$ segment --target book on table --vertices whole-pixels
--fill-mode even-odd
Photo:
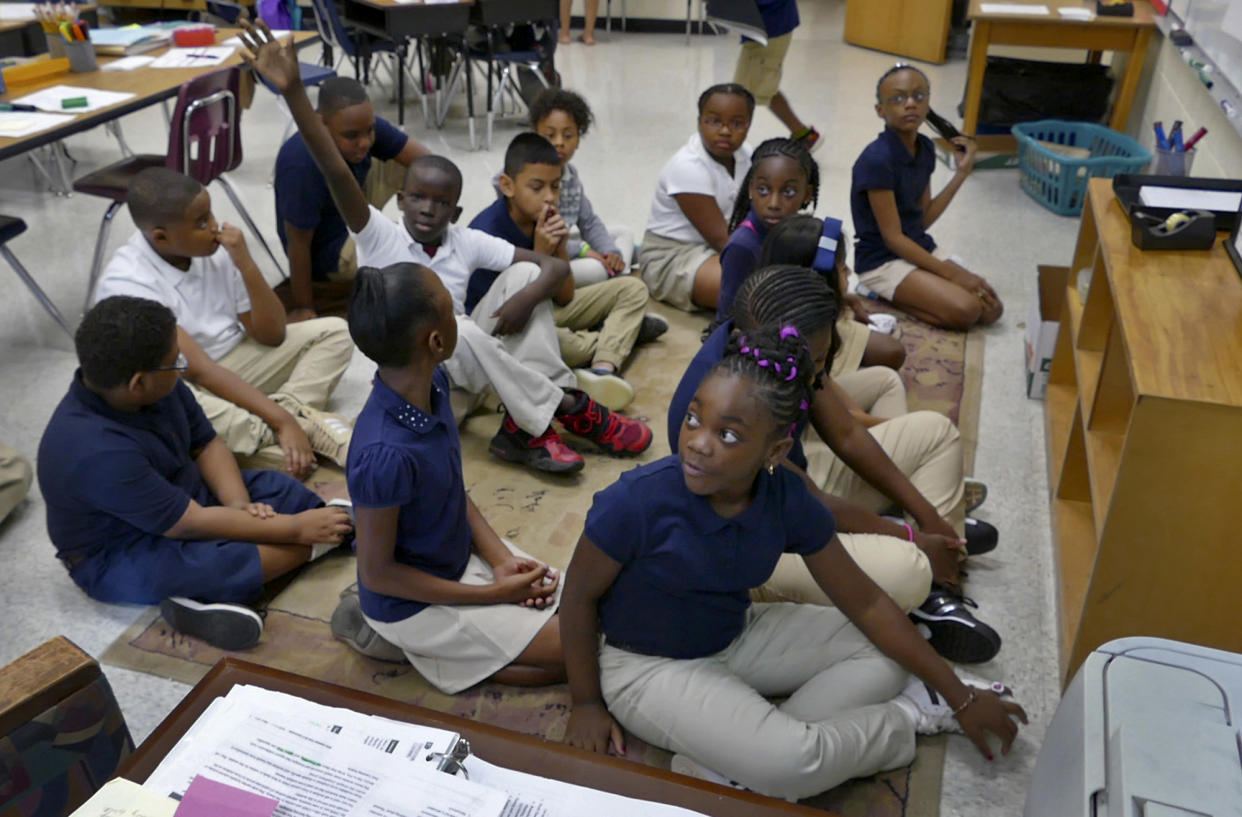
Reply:
[[[139,54],[169,45],[171,38],[171,30],[144,26],[142,27],[107,28],[91,29],[89,35],[96,54],[110,56],[125,56]]]

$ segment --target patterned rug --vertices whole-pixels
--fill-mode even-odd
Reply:
[[[246,660],[552,740],[560,740],[567,722],[569,698],[565,685],[529,691],[497,684],[483,684],[452,697],[435,690],[407,665],[386,664],[364,658],[331,637],[328,624],[340,591],[355,581],[355,559],[341,551],[304,568],[269,603],[262,643],[243,654]],[[469,493],[496,530],[535,556],[561,568],[568,563],[594,493],[608,485],[635,463],[594,453],[587,444],[579,446],[588,463],[583,472],[570,478],[543,476],[491,459],[486,445],[499,426],[500,415],[486,411],[470,417],[462,426],[463,462]],[[899,315],[907,359],[903,372],[911,407],[941,411],[958,422],[967,443],[967,470],[973,458],[982,365],[980,337],[937,330]],[[937,816],[944,754],[944,738],[921,739],[913,766],[849,783],[810,800],[806,804],[849,817]],[[640,394],[627,413],[649,423],[656,438],[642,462],[667,455],[666,407],[687,360],[696,352],[705,317],[653,305],[671,324],[667,336],[637,352],[626,373]],[[194,684],[225,654],[170,630],[154,608],[126,631],[103,655],[102,662]],[[326,498],[344,495],[343,473],[323,466],[307,484]],[[668,769],[669,754],[629,736],[627,759]]]

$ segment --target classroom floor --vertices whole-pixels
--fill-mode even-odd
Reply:
[[[1002,322],[986,331],[986,358],[976,475],[988,483],[991,496],[977,514],[1000,527],[1002,544],[991,555],[974,559],[967,591],[980,603],[980,617],[1000,631],[1005,644],[998,658],[975,672],[1011,684],[1032,718],[1008,757],[988,762],[963,738],[951,740],[944,774],[942,815],[1019,814],[1043,731],[1057,703],[1055,619],[1041,404],[1024,396],[1022,341],[1038,263],[1066,263],[1077,231],[1077,220],[1055,216],[1021,193],[1013,169],[973,173],[933,232],[939,243],[961,254],[971,267],[991,280],[1007,306]],[[600,29],[598,46],[562,45],[556,58],[566,86],[584,93],[598,119],[574,160],[596,207],[608,224],[626,224],[640,236],[660,167],[694,132],[696,95],[711,83],[730,80],[739,46],[732,36],[696,36],[688,47],[684,35],[607,33]],[[785,92],[800,115],[822,131],[825,145],[816,155],[824,174],[818,212],[848,219],[849,170],[857,155],[882,127],[873,112],[875,80],[896,58],[843,44],[844,0],[802,0],[802,19],[786,63]],[[38,487],[0,530],[0,666],[58,633],[97,656],[140,614],[141,608],[94,603],[77,590],[53,555]],[[75,368],[71,344],[5,267],[8,294],[0,303],[0,438],[34,460],[40,435]],[[54,197],[42,189],[25,157],[0,163],[0,212],[22,215],[31,229],[10,245],[72,321],[79,313],[103,201],[86,196]],[[513,116],[499,123],[490,151],[469,151],[462,99],[440,132],[426,126],[416,103],[407,112],[407,132],[460,164],[466,180],[463,222],[492,200],[488,180],[500,167],[504,147],[519,125]],[[242,125],[246,164],[230,176],[274,246],[272,191],[266,184],[285,121],[271,94],[261,88]],[[142,741],[187,691],[185,685],[105,666],[136,741]],[[934,107],[951,119],[965,83],[965,63],[960,59],[941,66],[924,66],[932,81]],[[122,120],[128,141],[138,152],[165,152],[166,132],[162,114],[154,107]],[[79,175],[118,158],[116,143],[100,129],[69,139]],[[373,367],[359,354],[337,390],[336,409],[352,418],[364,401]],[[773,116],[761,108],[749,135],[752,145],[784,131]],[[223,190],[212,189],[218,219],[237,221]],[[133,225],[122,211],[112,234],[110,249],[125,241]],[[278,275],[248,234],[252,252],[273,283]],[[372,88],[379,112],[395,122],[395,107]],[[947,177],[942,167],[932,185],[942,186]]]

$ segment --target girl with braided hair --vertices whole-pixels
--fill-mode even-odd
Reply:
[[[963,683],[926,643],[897,606],[857,567],[835,535],[835,517],[783,463],[810,405],[819,368],[798,328],[778,325],[731,335],[725,355],[698,387],[683,418],[677,454],[637,468],[597,494],[569,568],[561,608],[562,638],[573,704],[565,740],[584,749],[624,753],[622,726],[645,741],[675,752],[673,770],[793,800],[816,794],[850,779],[905,765],[914,758],[916,732],[963,731],[990,758],[989,733],[1006,753],[1025,714],[1017,704]],[[749,589],[764,582],[784,553],[797,553],[834,606],[750,602]]]

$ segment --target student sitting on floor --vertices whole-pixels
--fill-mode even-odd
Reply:
[[[350,430],[345,419],[325,411],[330,395],[352,358],[353,348],[343,319],[327,317],[287,325],[284,307],[255,264],[237,226],[216,224],[207,190],[193,178],[164,168],[150,168],[139,173],[130,184],[127,205],[137,229],[127,243],[118,249],[102,273],[94,295],[95,302],[114,295],[130,295],[156,300],[172,310],[178,321],[179,346],[189,362],[185,377],[214,427],[232,452],[248,456],[278,442],[289,472],[300,479],[307,477],[318,453],[343,466],[346,461]]]
[[[257,600],[264,584],[340,544],[352,530],[347,511],[329,506],[292,477],[272,471],[242,471],[179,376],[188,366],[175,317],[167,307],[148,299],[120,296],[102,300],[87,313],[74,337],[80,368],[49,422],[38,450],[38,478],[46,505],[48,533],[72,579],[92,598],[109,603],[159,604],[166,620],[175,629],[223,649],[240,650],[257,642],[263,630],[260,615],[240,604]]]
[[[793,800],[814,795],[853,778],[908,765],[915,757],[915,733],[964,732],[991,759],[990,734],[1006,754],[1026,713],[1015,703],[963,683],[931,649],[902,612],[852,560],[836,536],[833,514],[811,494],[800,476],[782,465],[792,445],[791,429],[804,422],[819,367],[795,328],[775,327],[734,334],[722,359],[699,384],[679,425],[677,454],[634,469],[596,495],[569,568],[561,608],[562,636],[573,707],[564,740],[592,751],[625,750],[619,724],[649,743],[675,752],[672,770]],[[833,606],[751,602],[749,591],[769,578],[783,554],[797,554]]]
[[[558,213],[571,232],[566,245],[576,286],[580,288],[628,272],[633,259],[634,239],[630,230],[624,227],[609,229],[595,211],[585,192],[577,170],[571,163],[582,137],[586,135],[593,119],[589,106],[579,94],[553,86],[542,91],[530,105],[530,123],[533,130],[548,140],[556,150],[562,169]]]
[[[450,384],[441,364],[452,356],[458,336],[451,296],[434,272],[420,265],[401,263],[383,269],[359,268],[349,310],[350,333],[361,351],[378,365],[371,394],[358,419],[348,465],[348,486],[357,517],[358,597],[365,623],[386,641],[401,648],[412,665],[440,690],[450,695],[486,679],[521,685],[556,684],[564,679],[556,609],[559,575],[498,537],[465,491],[461,460],[461,448],[450,398]]]
[[[933,646],[950,660],[973,664],[991,659],[1000,650],[1001,638],[991,627],[975,618],[958,588],[960,560],[968,553],[985,553],[997,545],[997,529],[976,519],[964,525],[961,507],[964,492],[960,435],[948,418],[931,411],[914,412],[866,429],[851,416],[830,378],[823,388],[814,389],[808,413],[792,430],[787,466],[804,475],[820,500],[836,514],[841,530],[851,534],[843,542],[868,575],[920,623],[928,627]],[[794,325],[810,345],[817,376],[821,375],[830,356],[838,306],[821,275],[799,267],[770,267],[758,270],[744,282],[734,306],[734,317],[717,328],[690,362],[669,404],[668,427],[670,450],[678,450],[681,418],[705,375],[723,358],[733,327],[748,331],[776,324]],[[760,600],[827,602],[796,560],[781,563],[771,586],[760,590]],[[908,514],[918,527],[876,516],[893,506]],[[823,441],[810,436],[805,447],[802,440],[808,422]]]
[[[727,214],[732,212],[740,183],[749,170],[751,150],[744,142],[750,126],[755,104],[751,93],[738,84],[722,84],[709,87],[698,99],[698,132],[663,166],[637,261],[652,297],[687,311],[716,308],[720,288],[721,274],[719,254],[728,240]]]
[[[933,141],[917,132],[929,113],[929,80],[918,68],[900,64],[884,73],[878,82],[876,112],[885,123],[885,130],[861,153],[852,170],[851,206],[856,235],[855,264],[860,280],[860,291],[887,300],[934,326],[964,330],[976,324],[992,324],[1000,318],[1004,307],[987,280],[966,270],[956,257],[939,248],[926,230],[940,217],[973,167],[977,144],[967,136],[954,137],[956,174],[933,199],[929,185],[936,161]]]
[[[276,161],[274,183],[277,231],[289,259],[290,279],[275,289],[290,308],[289,321],[310,319],[325,311],[343,315],[356,265],[356,249],[336,208],[326,183],[310,155],[302,135],[294,133],[280,149]],[[381,210],[401,189],[407,168],[415,159],[429,152],[424,146],[382,118],[377,117],[363,85],[351,77],[331,77],[319,86],[317,111],[370,204]]]
[[[664,320],[645,314],[649,298],[646,286],[636,277],[622,276],[601,280],[586,287],[578,287],[576,279],[569,302],[554,302],[553,314],[562,358],[575,369],[578,385],[610,409],[621,410],[635,398],[633,387],[618,374],[635,345],[654,340],[668,328]],[[543,137],[532,132],[516,135],[505,153],[504,170],[498,180],[501,196],[472,220],[469,227],[503,239],[516,247],[567,260],[568,226],[557,209],[562,173],[556,149]],[[470,275],[465,308],[472,312],[500,276],[500,269],[477,269]]]
[[[507,409],[503,422],[489,447],[494,456],[544,471],[567,473],[582,470],[584,459],[565,444],[550,424],[555,417],[571,433],[587,438],[607,452],[619,455],[638,455],[650,445],[651,432],[645,425],[613,412],[576,388],[575,376],[561,358],[549,299],[573,294],[568,263],[519,248],[479,231],[456,226],[462,182],[459,170],[450,160],[437,156],[420,157],[411,167],[398,201],[404,219],[398,226],[370,205],[323,124],[309,104],[291,44],[277,43],[262,25],[242,35],[247,44],[247,61],[282,93],[356,243],[360,265],[381,267],[414,261],[436,272],[453,298],[459,333],[456,351],[443,365],[453,385],[476,395],[491,386]],[[475,268],[505,269],[470,316],[464,310],[468,276]]]

